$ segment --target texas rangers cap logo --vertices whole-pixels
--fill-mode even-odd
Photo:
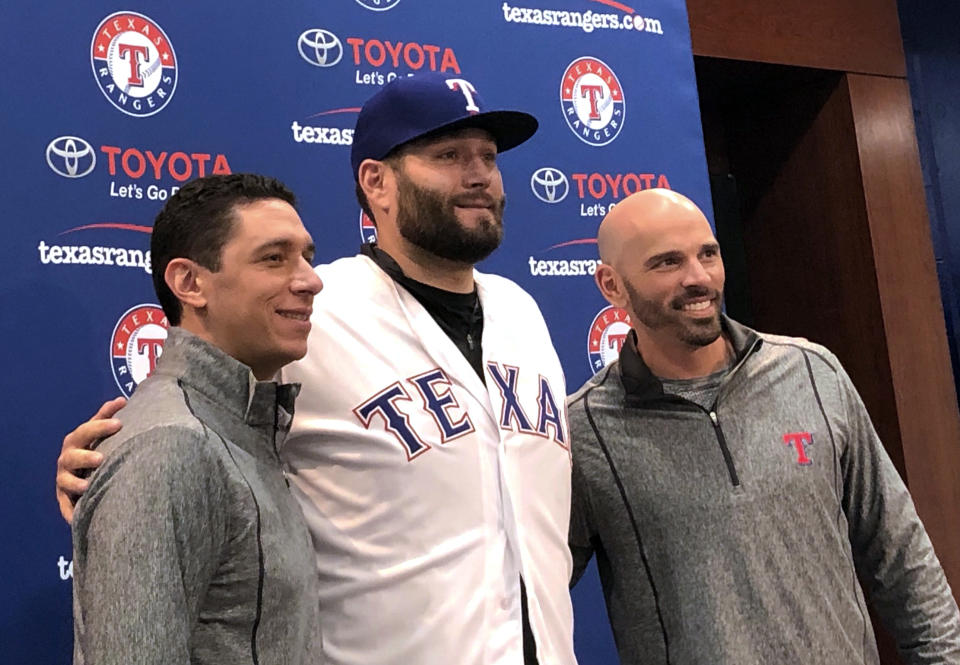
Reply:
[[[613,306],[607,306],[598,313],[591,324],[588,336],[588,356],[592,372],[596,373],[612,362],[618,359],[620,352],[630,330],[630,319],[625,309]]]
[[[153,304],[141,304],[128,309],[118,320],[111,337],[110,355],[114,378],[124,396],[130,397],[140,382],[152,374],[157,361],[162,354],[163,345],[167,337],[168,321],[161,308]]]
[[[570,129],[584,142],[594,146],[603,146],[613,141],[621,131],[625,114],[624,94],[618,78],[606,63],[596,58],[585,56],[576,59],[568,65],[562,79],[560,92],[563,115]]]
[[[121,11],[108,16],[96,27],[91,44],[91,63],[95,79],[102,92],[113,105],[125,114],[136,117],[151,116],[163,109],[171,100],[177,84],[177,65],[174,50],[166,34],[159,25],[145,15],[130,11]]]

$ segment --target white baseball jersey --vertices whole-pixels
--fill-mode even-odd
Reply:
[[[303,383],[294,426],[281,452],[314,539],[320,583],[320,625],[326,662],[347,665],[520,665],[523,661],[519,577],[526,585],[530,621],[541,665],[574,665],[571,603],[567,588],[572,565],[567,543],[570,497],[570,462],[563,374],[536,302],[509,279],[474,273],[485,318],[482,343],[486,384],[418,301],[363,255],[317,268],[326,286],[316,299],[307,357],[284,370],[285,379]]]

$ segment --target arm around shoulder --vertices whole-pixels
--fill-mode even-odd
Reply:
[[[97,468],[102,462],[102,455],[90,449],[96,441],[116,433],[121,427],[120,421],[113,416],[127,404],[125,397],[118,397],[103,404],[93,417],[67,434],[62,443],[61,452],[57,461],[56,488],[56,496],[62,517],[70,524],[76,500],[88,487],[87,481],[77,475],[79,471]]]

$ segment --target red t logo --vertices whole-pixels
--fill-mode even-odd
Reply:
[[[812,445],[812,435],[808,432],[795,432],[793,433],[787,433],[783,435],[783,441],[788,446],[793,446],[797,452],[797,463],[801,465],[808,465],[812,464],[812,460],[806,455],[806,446]]]
[[[600,85],[585,85],[580,86],[582,91],[581,96],[589,98],[590,106],[589,120],[597,120],[601,118],[598,108],[598,99],[603,99],[603,87]]]
[[[125,44],[121,43],[119,46],[119,52],[120,58],[129,60],[130,68],[130,76],[127,82],[133,86],[142,86],[143,82],[140,71],[140,63],[149,61],[149,52],[147,47],[139,45]]]
[[[618,353],[621,351],[627,336],[626,332],[621,334],[610,334],[608,338],[608,344],[611,349],[615,349]]]
[[[147,375],[148,377],[152,375],[164,343],[165,339],[151,338],[145,338],[141,337],[137,339],[138,353],[142,354],[146,351],[149,369]]]

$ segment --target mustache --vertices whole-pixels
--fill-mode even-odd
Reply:
[[[495,197],[489,194],[481,193],[456,196],[451,198],[451,203],[456,206],[482,206],[492,208],[503,207],[505,203],[505,197]]]
[[[719,291],[701,286],[686,287],[684,293],[673,298],[670,302],[671,308],[679,310],[691,300],[707,297],[715,300],[719,298]]]

